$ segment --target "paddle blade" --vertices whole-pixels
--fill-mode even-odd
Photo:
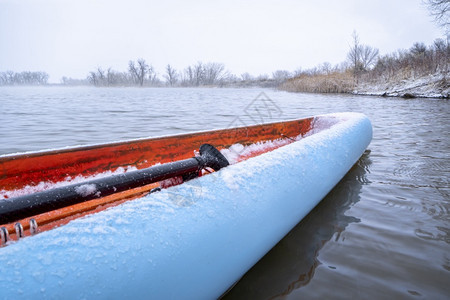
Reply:
[[[209,144],[202,144],[199,149],[200,155],[204,161],[204,167],[210,167],[216,171],[220,170],[220,169],[229,165],[229,163],[227,159],[213,146]]]

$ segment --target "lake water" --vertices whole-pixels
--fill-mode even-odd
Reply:
[[[0,154],[96,143],[209,129],[229,127],[239,121],[239,125],[305,117],[324,113],[348,111],[363,112],[371,119],[374,131],[373,141],[361,159],[321,203],[235,285],[224,298],[229,299],[307,299],[354,298],[358,299],[405,298],[448,299],[450,295],[450,156],[450,108],[448,100],[430,99],[415,99],[411,100],[343,95],[296,94],[264,89],[212,89],[64,88],[6,88],[0,89]],[[277,108],[262,115],[255,109],[255,103],[270,103]]]

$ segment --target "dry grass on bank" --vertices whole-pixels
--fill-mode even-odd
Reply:
[[[352,74],[349,70],[345,72],[335,72],[327,74],[317,74],[315,75],[303,74],[288,80],[280,86],[280,89],[292,92],[299,92],[322,93],[349,93],[353,91],[354,87],[354,82]]]

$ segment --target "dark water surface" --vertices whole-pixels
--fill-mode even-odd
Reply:
[[[294,94],[270,90],[254,89],[154,89],[117,88],[112,89],[90,88],[0,88],[0,154],[105,142],[134,138],[169,134],[304,117],[322,113],[349,111],[363,112],[372,120],[374,137],[365,154],[324,200],[230,290],[224,299],[307,299],[354,298],[358,299],[401,298],[450,299],[450,154],[450,109],[448,100],[428,99],[416,99],[410,100],[342,95]]]

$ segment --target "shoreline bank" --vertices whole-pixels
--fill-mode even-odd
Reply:
[[[357,86],[351,93],[357,95],[379,96],[388,97],[417,98],[439,98],[450,99],[450,78],[442,74],[434,74],[412,79],[408,79],[398,80],[381,83],[363,83]]]
[[[311,93],[338,93],[369,96],[395,97],[408,98],[437,98],[450,99],[450,80],[449,73],[438,72],[438,73],[412,78],[405,77],[401,78],[392,78],[388,80],[378,81],[363,81],[355,86],[352,79],[351,75],[343,73],[338,76],[335,74],[300,77],[289,79],[278,87],[281,90],[290,92]]]

